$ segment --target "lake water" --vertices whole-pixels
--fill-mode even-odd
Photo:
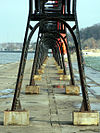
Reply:
[[[4,64],[16,62],[20,61],[21,53],[11,52],[0,52],[0,64]],[[86,66],[91,67],[91,68],[96,70],[99,71],[100,71],[100,56],[95,57],[89,56],[85,57],[87,56],[84,57],[85,59]],[[34,53],[28,53],[28,55],[27,59],[30,60],[28,59],[33,59],[34,55]]]
[[[86,66],[90,67],[95,70],[100,71],[100,56],[94,56],[96,57],[91,56],[87,56],[86,58],[85,56],[85,62]]]
[[[21,55],[21,53],[20,52],[16,53],[18,52],[0,52],[0,64],[6,64],[20,61]],[[34,53],[28,53],[28,55],[27,59],[30,60],[28,59],[33,59],[34,55]]]

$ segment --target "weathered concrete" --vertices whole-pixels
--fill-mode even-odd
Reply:
[[[65,90],[66,94],[71,95],[79,95],[80,93],[80,87],[79,86],[69,85],[67,86],[66,86]]]
[[[46,67],[46,63],[44,63],[43,66]]]
[[[60,75],[60,80],[68,80],[69,81],[71,79],[70,76],[71,75]]]
[[[41,81],[42,79],[41,75],[34,75],[34,80],[37,81]]]
[[[38,69],[38,73],[41,74],[45,73],[44,72],[44,70],[42,69]]]
[[[10,125],[14,125],[25,126],[29,125],[29,111],[4,111],[4,124],[5,126]]]
[[[83,126],[90,125],[99,125],[99,112],[95,111],[89,112],[80,112],[76,111],[78,112],[73,112],[73,124],[78,126],[78,125],[82,126],[81,125]]]
[[[61,74],[65,71],[62,69],[58,69],[58,73]]]
[[[36,86],[33,86],[27,85],[25,91],[26,94],[39,94],[39,88],[41,87],[34,85]]]
[[[59,71],[60,67],[61,66],[56,65],[58,66],[56,66]]]
[[[41,69],[44,70],[45,68],[45,66],[41,66]]]
[[[70,83],[66,81],[60,81],[59,78],[59,74],[57,74],[58,70],[54,64],[54,60],[50,57],[47,62],[47,66],[45,68],[44,74],[42,74],[42,80],[40,81],[36,81],[36,85],[40,86],[40,91],[39,95],[25,95],[25,87],[28,83],[29,84],[32,65],[32,61],[27,62],[24,76],[21,94],[20,96],[22,108],[24,108],[30,112],[30,122],[29,126],[4,126],[3,123],[4,116],[3,115],[5,109],[10,109],[11,107],[13,96],[15,86],[16,78],[17,80],[18,63],[9,64],[3,65],[0,66],[0,132],[3,133],[19,133],[17,132],[24,133],[33,133],[31,132],[38,133],[95,133],[95,132],[99,133],[100,131],[100,125],[98,126],[73,126],[72,113],[75,110],[79,111],[81,104],[82,99],[81,95],[77,96],[73,96],[67,95],[65,93],[65,87]],[[99,106],[100,101],[100,97],[96,98],[94,94],[90,93],[89,93],[91,104],[92,105],[97,105],[98,108],[91,106],[92,110],[100,110]],[[89,80],[89,83],[92,87],[97,84],[95,84]],[[80,85],[79,81],[75,79],[75,83],[79,85],[80,87]],[[98,91],[98,95],[100,95],[99,90]]]

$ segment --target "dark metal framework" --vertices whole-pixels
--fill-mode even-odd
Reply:
[[[64,74],[66,74],[66,71],[64,63],[63,52],[61,39],[62,39],[66,47],[67,54],[69,67],[71,79],[71,84],[75,86],[74,75],[70,56],[69,47],[68,43],[66,43],[67,37],[66,29],[68,29],[71,34],[74,41],[75,46],[76,50],[78,66],[79,70],[80,80],[83,97],[83,110],[80,111],[90,111],[90,103],[88,95],[88,91],[87,89],[84,71],[83,59],[81,47],[78,25],[76,10],[76,0],[35,0],[33,3],[33,0],[29,0],[29,13],[26,30],[25,35],[22,52],[17,80],[15,89],[15,93],[14,96],[11,110],[13,111],[18,110],[22,110],[20,102],[20,95],[22,83],[24,72],[26,62],[27,58],[28,50],[31,39],[33,36],[37,28],[39,28],[39,30],[36,47],[34,59],[32,69],[32,71],[29,84],[33,86],[35,85],[34,76],[36,74],[38,74],[38,68],[41,68],[41,66],[47,57],[48,55],[48,49],[52,49],[53,53],[53,56],[57,62],[60,67],[64,69]],[[71,21],[75,22],[75,26],[71,28],[67,21]],[[39,21],[33,28],[30,22],[32,21]],[[61,35],[62,33],[66,34],[65,38]],[[33,4],[35,4],[35,9],[33,12]],[[74,30],[76,30],[76,34],[75,36]],[[60,38],[59,42],[58,38]],[[30,34],[29,32],[30,29]]]

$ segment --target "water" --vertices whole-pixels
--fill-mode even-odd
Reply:
[[[100,71],[100,56],[94,56],[96,57],[90,56],[86,57],[85,56],[85,60],[86,66],[90,67],[95,70]]]
[[[6,89],[4,90],[0,90],[0,93],[8,94],[14,92],[14,90],[12,89]]]
[[[17,52],[19,53],[15,52],[0,52],[0,64],[4,64],[17,62],[20,61],[21,55],[21,53]],[[33,59],[34,55],[33,53],[28,53],[28,58],[26,59],[30,60],[28,59]]]
[[[19,53],[15,52],[0,52],[0,64],[4,64],[17,62],[20,61],[21,53],[17,52]],[[99,71],[100,71],[100,56],[96,57],[98,56],[94,57],[92,56],[89,56],[85,57],[85,60],[86,66],[91,67],[91,68],[96,70]],[[30,60],[28,59],[33,59],[34,55],[33,53],[28,53],[28,55],[27,59]]]
[[[3,89],[5,90],[0,90],[0,99],[2,98],[6,99],[4,98],[8,98],[13,97],[14,89]]]

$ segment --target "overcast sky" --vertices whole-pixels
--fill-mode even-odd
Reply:
[[[0,43],[7,42],[23,42],[25,30],[26,25],[27,21],[28,11],[28,5],[29,0],[1,0],[0,3]],[[78,16],[79,26],[80,29],[83,28],[94,25],[95,24],[100,23],[100,0],[77,0],[77,12]]]

